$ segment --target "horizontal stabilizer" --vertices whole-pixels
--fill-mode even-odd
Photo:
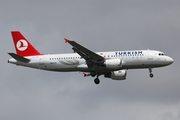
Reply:
[[[21,56],[14,53],[8,53],[9,55],[18,61],[25,62],[27,63],[30,62],[30,59],[25,58]]]

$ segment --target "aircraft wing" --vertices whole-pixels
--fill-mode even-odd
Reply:
[[[74,41],[71,41],[65,38],[64,37],[66,44],[67,42],[73,46],[72,50],[73,48],[74,52],[78,53],[82,58],[84,58],[87,62],[88,63],[103,63],[104,61],[104,57],[103,57],[88,49],[82,46]]]

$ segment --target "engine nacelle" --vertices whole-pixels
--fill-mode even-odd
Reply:
[[[116,70],[121,69],[122,65],[122,59],[108,59],[110,60],[106,60],[104,64],[105,65],[107,69]]]
[[[104,77],[110,78],[114,80],[125,80],[126,79],[127,71],[125,70],[118,70],[120,71],[115,71],[108,73],[110,74],[105,74]]]

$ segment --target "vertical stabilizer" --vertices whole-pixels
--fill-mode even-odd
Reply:
[[[13,31],[11,32],[14,43],[14,44],[17,54],[24,57],[25,56],[30,56],[43,55],[37,51],[29,42],[19,31]]]

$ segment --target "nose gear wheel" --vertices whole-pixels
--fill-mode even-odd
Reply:
[[[149,72],[150,72],[149,76],[152,78],[154,76],[152,72],[152,68],[149,68]]]

